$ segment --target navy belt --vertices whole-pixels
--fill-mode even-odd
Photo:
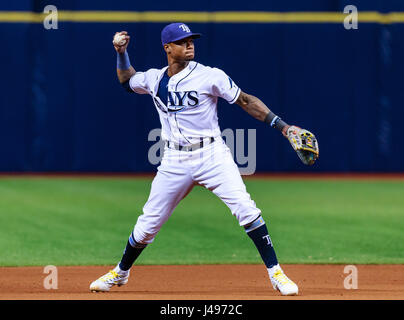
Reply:
[[[170,141],[166,141],[166,145],[168,148],[177,150],[182,151],[194,151],[210,144],[216,140],[212,137],[208,137],[210,138],[201,138],[201,141],[198,143],[193,144],[185,146],[182,146],[174,142]]]

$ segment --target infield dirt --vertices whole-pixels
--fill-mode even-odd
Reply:
[[[100,299],[117,300],[264,300],[287,299],[322,300],[404,300],[404,265],[354,265],[357,269],[357,289],[346,289],[343,283],[351,283],[348,278],[353,274],[344,272],[345,265],[289,265],[282,265],[286,274],[299,285],[299,295],[292,297],[284,297],[272,289],[265,267],[261,265],[189,265],[134,266],[131,270],[131,276],[127,285],[113,288],[107,293],[93,293],[89,291],[89,284],[114,266],[57,266],[57,289],[45,289],[44,282],[48,274],[44,273],[44,267],[0,267],[1,300],[96,300]]]

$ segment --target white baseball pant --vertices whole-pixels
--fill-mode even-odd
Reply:
[[[152,183],[149,197],[143,208],[143,214],[140,215],[134,228],[133,235],[136,242],[146,244],[152,243],[156,235],[179,203],[192,189],[195,184],[199,184],[210,190],[222,200],[229,208],[242,227],[254,221],[261,213],[247,191],[237,166],[233,159],[231,152],[220,135],[210,144],[202,148],[192,151],[181,151],[165,147],[163,158],[156,175]]]

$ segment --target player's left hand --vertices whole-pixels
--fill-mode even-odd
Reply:
[[[296,126],[289,126],[285,131],[284,135],[286,136],[293,148],[297,153],[302,162],[307,165],[313,165],[316,160],[318,159],[319,155],[319,149],[318,142],[314,134],[309,131]]]
[[[282,132],[283,136],[287,138],[288,136],[287,137],[287,132],[290,127],[290,125],[286,125],[282,130]]]

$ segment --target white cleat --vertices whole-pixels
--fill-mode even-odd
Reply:
[[[125,285],[128,281],[130,271],[123,271],[119,269],[119,265],[112,270],[109,271],[109,272],[98,279],[91,283],[90,288],[91,292],[107,292],[115,285],[120,286]]]
[[[274,289],[274,290],[278,290],[283,295],[289,296],[292,295],[297,295],[298,293],[298,286],[291,280],[285,275],[283,271],[279,265],[277,265],[267,270],[268,271],[272,285]]]

